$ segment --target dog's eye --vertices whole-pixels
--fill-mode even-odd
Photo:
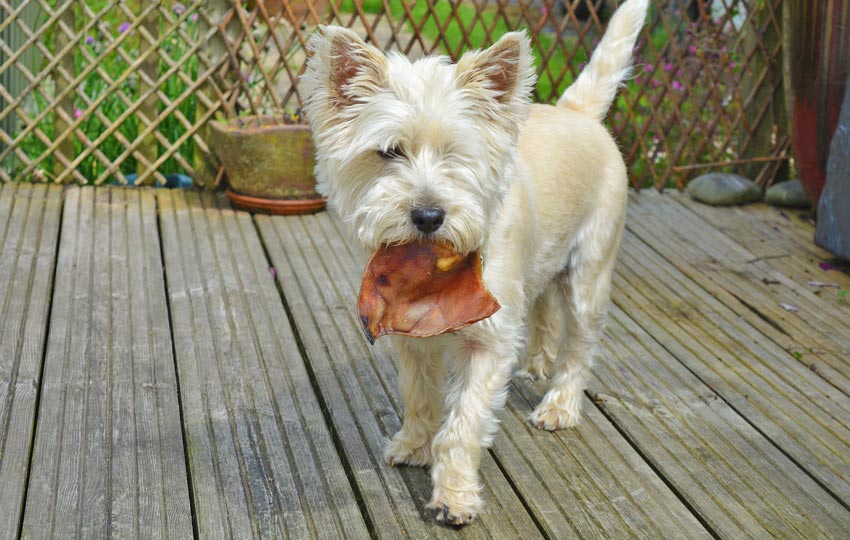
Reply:
[[[403,157],[403,153],[399,146],[395,146],[385,150],[381,149],[376,150],[377,155],[381,158],[385,160],[390,160],[398,158]]]

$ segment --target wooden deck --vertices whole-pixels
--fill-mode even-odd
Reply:
[[[460,531],[437,525],[425,508],[430,488],[426,469],[389,469],[380,458],[384,442],[400,427],[402,409],[391,358],[383,343],[368,347],[353,312],[363,262],[351,251],[330,214],[291,218],[256,216],[232,211],[221,197],[193,192],[3,185],[0,191],[0,539],[198,538],[651,538],[850,538],[850,298],[842,302],[838,291],[850,289],[850,275],[818,266],[830,257],[811,243],[812,227],[792,213],[759,206],[723,210],[700,206],[677,194],[641,193],[632,197],[603,350],[587,393],[586,416],[579,428],[553,434],[534,430],[524,420],[543,393],[541,386],[515,379],[496,443],[482,461],[487,507],[481,519]]]

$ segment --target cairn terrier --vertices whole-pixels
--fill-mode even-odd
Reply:
[[[609,301],[611,277],[624,225],[628,183],[626,168],[617,145],[602,123],[622,81],[629,75],[632,52],[647,11],[648,0],[629,0],[618,9],[587,66],[554,106],[530,104],[535,77],[529,39],[523,32],[507,33],[487,50],[466,52],[455,65],[441,55],[412,62],[398,53],[385,54],[342,27],[323,27],[308,43],[312,53],[301,88],[317,149],[317,187],[369,254],[383,245],[432,240],[449,244],[462,254],[479,251],[483,260],[485,284],[503,307],[495,315],[458,332],[430,338],[391,337],[404,409],[403,427],[387,445],[385,456],[389,465],[431,466],[433,492],[429,507],[437,509],[437,519],[457,525],[468,523],[482,508],[479,466],[482,450],[490,445],[498,426],[496,412],[503,407],[513,367],[522,356],[526,376],[550,378],[549,388],[529,420],[540,429],[553,430],[574,426],[579,421],[586,376],[598,346]]]

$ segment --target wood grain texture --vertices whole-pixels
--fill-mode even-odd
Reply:
[[[588,402],[588,421],[578,429],[552,435],[532,428],[525,420],[531,410],[530,393],[539,401],[541,392],[520,381],[512,393],[492,455],[484,458],[482,477],[487,486],[501,486],[505,473],[544,533],[551,537],[622,538],[648,537],[685,538],[709,537],[703,528],[599,412]],[[357,422],[369,422],[369,414],[384,420],[378,428],[383,434],[376,442],[365,441],[370,459],[385,483],[403,481],[408,491],[389,495],[396,508],[408,509],[412,499],[426,524],[433,518],[430,511],[421,511],[430,494],[429,475],[420,475],[420,469],[390,469],[382,460],[383,443],[400,426],[401,403],[396,391],[396,375],[388,349],[381,342],[369,349],[358,329],[356,306],[357,289],[363,269],[363,256],[350,250],[337,221],[328,213],[298,218],[258,218],[258,224],[277,268],[286,296],[303,327],[302,335],[310,331],[311,324],[327,328],[318,333],[343,342],[348,360],[331,360],[334,371],[354,370],[364,382],[363,398],[373,413],[357,412]],[[484,494],[488,505],[481,522],[463,530],[464,535],[488,535],[498,538],[528,538],[521,526],[524,512],[505,491]],[[289,273],[284,268],[303,270],[311,267],[316,275],[314,285]],[[310,294],[313,322],[300,310],[298,294]],[[396,524],[387,516],[378,536],[392,538]],[[304,282],[303,289],[285,288],[291,277]],[[315,369],[324,370],[326,360],[310,357]],[[377,495],[366,504],[384,505]],[[381,400],[375,398],[377,387],[387,394]],[[508,510],[513,513],[508,520],[498,518]],[[334,394],[330,379],[325,392]],[[388,408],[394,421],[387,422]],[[348,401],[349,408],[362,406]],[[363,491],[377,492],[381,486]],[[412,536],[418,531],[405,529]]]
[[[314,391],[250,215],[219,207],[214,195],[161,190],[158,197],[176,353],[184,412],[184,420],[199,536],[203,538],[365,538],[369,535]]]
[[[188,538],[193,535],[176,385],[153,196],[152,191],[86,187],[69,189],[66,194],[40,405],[23,528],[23,538]]]
[[[743,248],[765,266],[783,275],[794,284],[794,289],[804,290],[818,300],[808,305],[816,309],[821,306],[828,309],[840,325],[850,320],[850,299],[842,300],[838,295],[839,290],[850,290],[850,276],[838,270],[823,269],[819,263],[833,260],[833,255],[813,244],[811,228],[790,210],[784,210],[762,205],[744,207],[716,208],[693,202],[687,196],[674,194],[670,197]],[[760,291],[746,286],[730,289],[733,299],[726,296],[724,302],[747,318],[751,323],[787,351],[800,354],[799,360],[850,396],[850,336],[850,323],[831,330],[825,329],[805,316],[787,312],[776,302],[753,302],[765,298],[768,290],[776,294],[788,293],[788,283],[769,278],[760,280]],[[759,276],[763,269],[750,269],[751,275]]]
[[[16,539],[22,515],[33,431],[35,424],[38,388],[40,383],[56,253],[61,209],[62,190],[59,186],[0,184],[0,484],[2,491],[0,498],[0,539]]]

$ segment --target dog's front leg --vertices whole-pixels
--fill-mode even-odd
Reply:
[[[457,525],[465,524],[475,517],[482,507],[481,488],[478,472],[482,450],[490,445],[498,424],[495,414],[505,404],[507,384],[516,353],[510,340],[489,331],[486,336],[474,333],[463,336],[447,367],[448,371],[444,423],[434,437],[432,445],[433,464],[432,469],[433,495],[428,507],[438,509],[437,519]]]
[[[443,360],[439,350],[424,341],[400,336],[391,336],[391,342],[398,364],[398,383],[404,406],[404,416],[402,428],[387,445],[384,456],[387,463],[391,466],[401,465],[426,466],[431,464],[431,440],[438,427],[443,409],[443,397],[441,389],[443,374]]]

